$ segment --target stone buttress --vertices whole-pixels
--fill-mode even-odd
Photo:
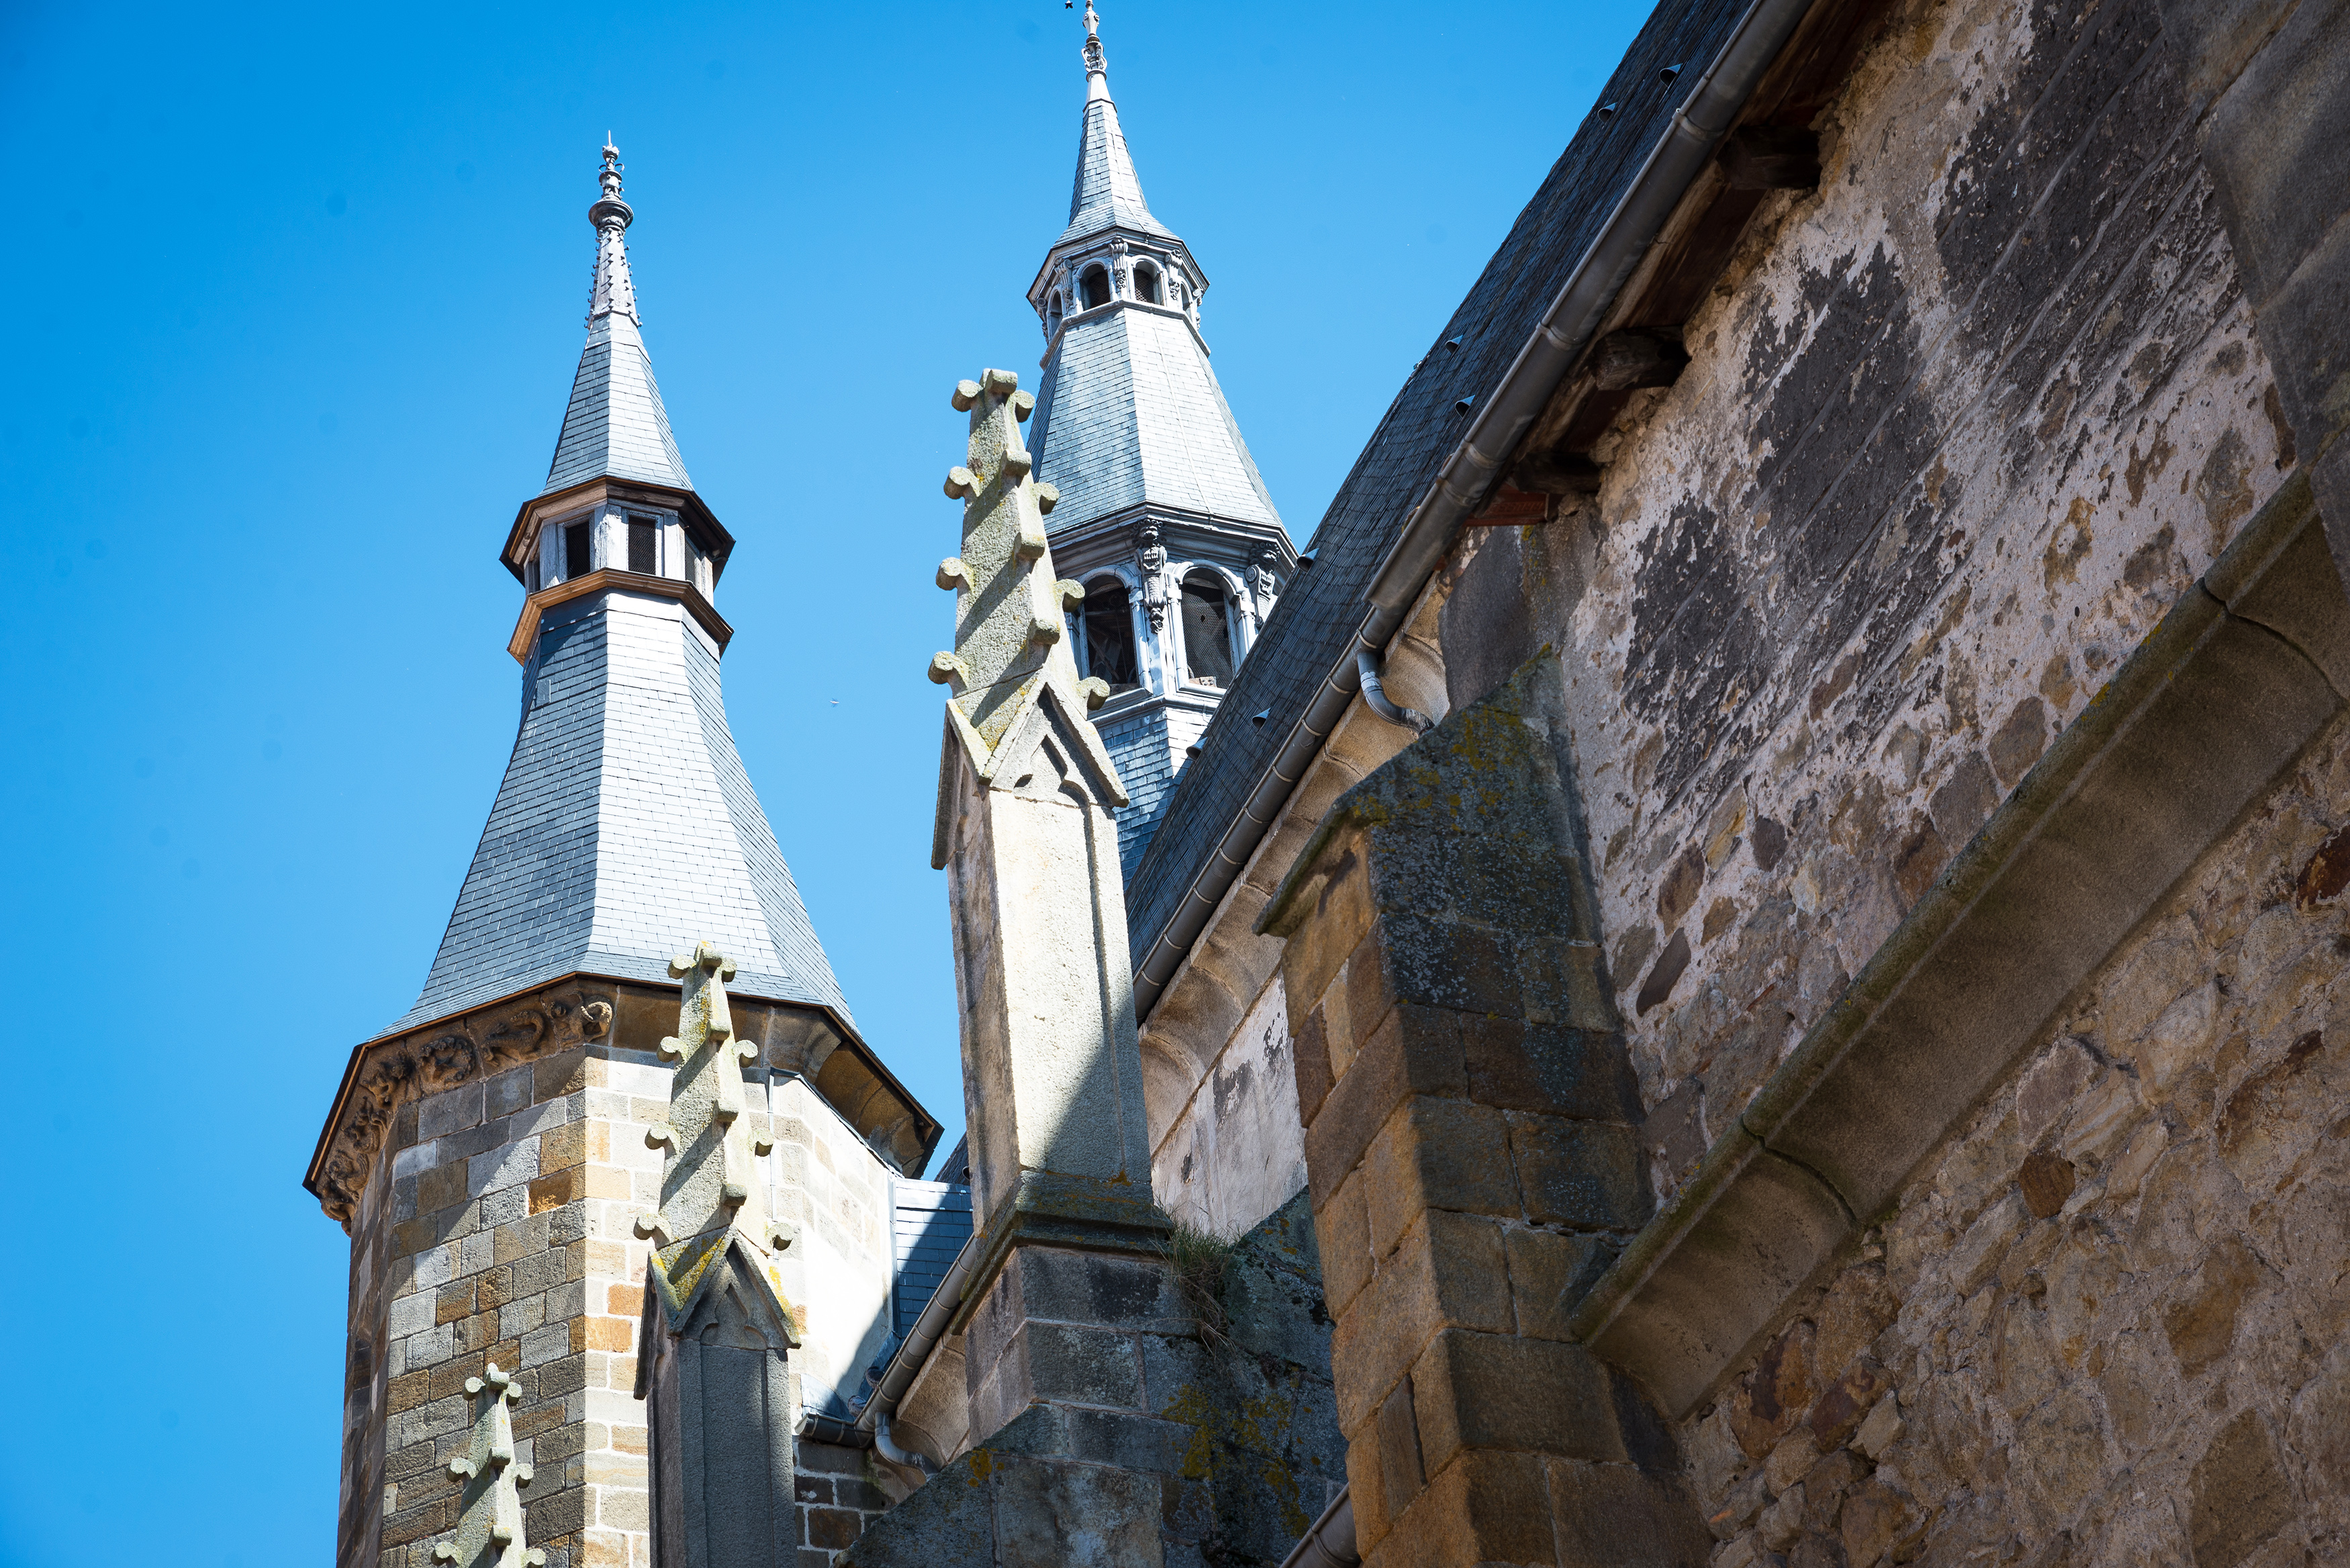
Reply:
[[[1258,924],[1286,940],[1283,960],[1312,1200],[1334,1333],[1333,1370],[1358,1548],[1371,1563],[1698,1562],[1707,1543],[1667,1427],[1642,1393],[1569,1334],[1570,1311],[1654,1207],[1638,1137],[1640,1102],[1604,975],[1583,825],[1556,665],[1547,650],[1510,680],[1440,724],[1336,802]]]
[[[1077,675],[1058,612],[1076,589],[1056,576],[1042,519],[1054,493],[1034,480],[1019,426],[1033,406],[1011,373],[991,370],[957,387],[952,402],[972,416],[968,462],[950,472],[948,493],[965,501],[962,555],[941,564],[938,580],[957,592],[957,645],[933,660],[931,676],[949,687],[933,861],[950,872],[979,1262],[957,1314],[972,1444],[860,1538],[847,1557],[857,1564],[1152,1564],[1199,1560],[1205,1542],[1253,1529],[1269,1539],[1219,1560],[1271,1563],[1325,1499],[1312,1462],[1280,1447],[1315,1386],[1293,1367],[1315,1356],[1276,1343],[1236,1356],[1229,1376],[1169,1262],[1171,1225],[1152,1198],[1112,810],[1127,797],[1087,713],[1106,693]],[[1295,1281],[1303,1210],[1267,1231],[1253,1281]],[[1252,1422],[1276,1436],[1242,1464],[1232,1428]],[[1319,1294],[1310,1285],[1265,1283],[1284,1300]],[[1220,1481],[1246,1467],[1258,1493]],[[1315,1490],[1305,1501],[1287,1495],[1304,1474]]]

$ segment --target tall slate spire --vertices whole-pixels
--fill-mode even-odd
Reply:
[[[620,198],[618,151],[608,144],[592,218],[598,249],[588,333],[547,490],[521,507],[504,556],[529,593],[508,649],[524,664],[523,713],[511,761],[421,997],[392,1031],[409,1029],[572,972],[670,984],[670,957],[683,943],[712,941],[738,965],[738,994],[824,1008],[853,1030],[839,988],[733,742],[721,695],[720,659],[731,631],[711,601],[733,541],[687,481],[642,343],[622,235],[634,214]]]
[[[1200,325],[1200,303],[1209,282],[1183,241],[1149,211],[1108,83],[1098,16],[1087,4],[1084,51],[1087,87],[1068,224],[1052,244],[1028,294],[1047,337],[1033,438],[1037,471],[1060,494],[1050,525],[1056,558],[1088,591],[1071,623],[1084,672],[1109,681],[1115,695],[1097,721],[1133,801],[1118,814],[1123,862],[1137,863],[1160,804],[1295,566],[1295,551],[1223,396]]]
[[[598,243],[585,345],[544,493],[553,493],[592,478],[608,476],[691,489],[646,351],[625,242],[634,211],[620,195],[622,172],[617,149],[607,140],[599,179],[603,194],[589,209]]]

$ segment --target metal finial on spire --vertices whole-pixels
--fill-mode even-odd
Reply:
[[[598,174],[602,195],[590,208],[591,224],[599,231],[610,224],[624,230],[633,220],[633,211],[620,195],[624,165],[619,162],[618,151],[608,130],[608,139],[601,150],[603,163]]]

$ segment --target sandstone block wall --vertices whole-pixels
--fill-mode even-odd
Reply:
[[[2349,1034],[2350,730],[2338,724],[2109,962],[2006,1086],[1948,1141],[1841,1273],[1811,1298],[1681,1436],[1724,1564],[2026,1562],[2039,1567],[2190,1563],[2200,1568],[2335,1561],[2350,1551],[2350,1207]]]
[[[472,1417],[461,1384],[490,1360],[517,1376],[524,1394],[513,1416],[518,1459],[537,1470],[524,1496],[527,1536],[555,1568],[650,1568],[645,1407],[633,1397],[649,1244],[634,1236],[634,1218],[656,1207],[662,1157],[643,1142],[647,1127],[668,1116],[670,1070],[648,1049],[659,1010],[622,1009],[615,1042],[577,1046],[406,1101],[389,1119],[379,1163],[354,1215],[344,1518],[338,1558],[343,1563],[424,1568],[433,1542],[453,1526],[456,1487],[444,1464],[464,1447]],[[800,1229],[782,1271],[805,1342],[792,1361],[802,1405],[836,1387],[853,1391],[889,1334],[888,1169],[824,1098],[795,1076],[778,1077],[769,1117],[763,1069],[753,1069],[748,1097],[754,1121],[776,1140],[761,1177],[773,1186],[775,1212]],[[840,1526],[803,1517],[813,1538]]]
[[[1556,668],[1545,658],[1445,722],[1342,799],[1269,916],[1285,936],[1283,984],[1299,1011],[1295,1045],[1297,1095],[1333,1334],[1332,1370],[1358,1542],[1368,1563],[1579,1563],[1608,1549],[1673,1562],[1687,1554],[1693,1521],[1669,1434],[1640,1396],[1567,1333],[1568,1312],[1651,1209],[1632,1082],[1598,972],[1578,816],[1562,743]]]
[[[1330,1321],[1324,1311],[1314,1226],[1302,1193],[1238,1241],[1211,1305],[1181,1289],[1161,1258],[1022,1246],[975,1313],[970,1342],[1004,1343],[995,1364],[970,1368],[970,1429],[981,1438],[879,1520],[869,1520],[843,1562],[868,1568],[933,1568],[951,1563],[1139,1565],[1143,1568],[1270,1568],[1280,1563],[1345,1480],[1346,1459],[1333,1409]],[[1021,1323],[1016,1335],[992,1334],[981,1317],[992,1314]],[[849,1529],[845,1511],[821,1521],[835,1535]]]
[[[1593,454],[1608,464],[1602,493],[1564,522],[1485,539],[1446,613],[1446,659],[1462,701],[1548,639],[1564,649],[1611,972],[1642,1087],[1653,1179],[1666,1198],[2054,738],[2283,478],[2296,456],[2195,140],[2189,95],[2153,0],[1905,0],[1887,7],[1844,92],[1822,120],[1822,186],[1767,197],[1737,255],[1684,328],[1691,363],[1672,389],[1640,395]]]

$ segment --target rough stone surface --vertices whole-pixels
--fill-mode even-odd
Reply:
[[[1017,1321],[1003,1364],[974,1376],[969,1428],[983,1436],[879,1520],[871,1521],[844,1561],[869,1568],[976,1563],[1278,1564],[1345,1479],[1347,1459],[1331,1392],[1331,1321],[1324,1308],[1314,1223],[1302,1193],[1233,1245],[1210,1306],[1185,1293],[1163,1262],[1025,1247],[1017,1250],[979,1312]]]
[[[1513,630],[1464,609],[1447,617],[1446,663],[1470,675],[1484,641],[1548,640],[1564,654],[1612,991],[1628,1018],[1658,1197],[1667,1199],[2010,791],[2282,481],[2293,460],[2219,205],[2196,150],[2192,94],[2153,0],[2006,4],[1893,4],[1818,127],[1825,177],[1818,189],[1765,197],[1731,264],[1683,327],[1692,361],[1671,389],[1638,392],[1592,452],[1607,468],[1599,495],[1472,563],[1457,594],[1497,597],[1487,575],[1514,580]]]
[[[2305,899],[2350,813],[2350,726],[2337,724],[2116,955],[1993,1100],[1954,1133],[1850,1262],[1679,1438],[1726,1554],[1840,1551],[1850,1568],[1883,1562],[2192,1563],[2199,1568],[2335,1560],[2350,1548],[2350,1360],[2340,1348],[2350,1309],[2340,1282],[2350,1265],[2350,1152],[2340,1106],[2349,1081],[2350,995],[2340,977],[2350,939],[2338,901]],[[1756,1477],[1780,1498],[1775,1512],[1752,1511]],[[1801,1469],[1801,1520],[1783,1506]],[[2075,1175],[2052,1187],[2044,1172],[2060,1162]]]

